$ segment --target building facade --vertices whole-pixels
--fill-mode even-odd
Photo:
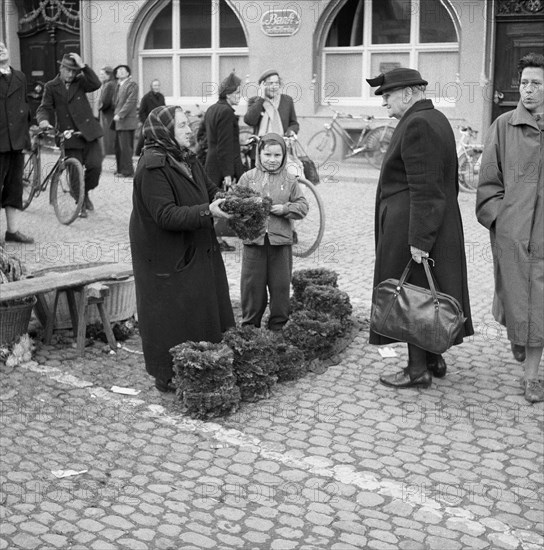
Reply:
[[[0,27],[12,54],[12,64],[26,72],[29,81],[49,79],[56,73],[56,62],[66,51],[77,51],[96,70],[106,65],[129,64],[143,95],[154,78],[159,78],[168,104],[179,104],[193,111],[215,103],[219,83],[233,68],[243,81],[243,99],[237,111],[243,115],[247,99],[257,93],[257,78],[265,69],[276,68],[281,76],[285,93],[294,97],[303,143],[331,117],[330,107],[356,115],[384,116],[384,110],[364,79],[399,66],[418,68],[429,84],[427,93],[455,126],[466,123],[483,133],[498,114],[514,107],[518,100],[516,65],[518,58],[531,51],[544,52],[544,0],[111,0],[3,0]],[[361,121],[341,119],[346,128],[357,128]]]

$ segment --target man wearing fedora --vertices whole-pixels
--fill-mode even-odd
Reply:
[[[465,337],[473,334],[467,282],[467,274],[462,223],[458,202],[457,159],[455,138],[449,120],[424,96],[427,83],[416,69],[397,68],[366,81],[373,87],[378,86],[374,94],[382,97],[382,104],[387,110],[389,116],[399,119],[383,161],[377,189],[375,227],[376,256],[373,287],[389,278],[399,279],[411,258],[415,262],[408,281],[418,286],[429,288],[422,264],[422,257],[432,258],[431,268],[440,291],[456,298],[461,305],[466,320],[454,344],[460,344]],[[417,387],[426,388],[431,385],[433,375],[438,378],[445,376],[447,367],[444,358],[408,343],[408,365],[399,373],[380,376],[380,382],[387,386],[401,389]],[[371,330],[368,343],[376,345],[388,344],[394,341]]]
[[[24,159],[23,149],[28,146],[28,130],[30,118],[30,112],[26,97],[26,78],[24,74],[9,65],[9,52],[5,43],[0,40],[0,208],[5,210],[7,225],[5,235],[5,242],[34,243],[32,238],[21,233],[18,228],[19,216],[22,206]]]
[[[127,177],[134,177],[134,169],[132,160],[134,149],[134,134],[138,124],[137,108],[138,96],[138,84],[132,80],[130,67],[126,65],[118,65],[114,70],[114,75],[117,80],[117,86],[114,101],[114,113],[113,122],[116,133],[115,150],[117,168],[116,175]]]
[[[65,142],[65,152],[68,157],[77,158],[85,168],[85,197],[80,216],[87,217],[89,211],[95,210],[88,193],[98,186],[102,166],[103,154],[99,139],[103,134],[100,123],[95,117],[86,95],[99,89],[101,85],[99,78],[91,68],[86,65],[77,53],[69,53],[64,55],[60,63],[59,74],[52,80],[45,84],[42,102],[36,113],[36,117],[41,129],[48,129],[56,120],[56,128],[60,131],[73,130],[81,132],[81,136],[73,136]]]

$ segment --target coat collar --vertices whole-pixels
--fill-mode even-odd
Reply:
[[[407,110],[402,118],[405,118],[411,114],[417,112],[425,110],[434,109],[433,102],[429,99],[424,99],[416,102]]]
[[[520,100],[516,108],[512,113],[512,115],[509,120],[509,124],[514,126],[523,125],[528,125],[533,127],[538,130],[540,130],[536,121]]]

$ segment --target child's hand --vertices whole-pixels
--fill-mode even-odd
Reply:
[[[284,213],[284,205],[282,204],[275,204],[274,206],[273,204],[270,211],[272,215],[273,214],[278,216],[282,216]]]

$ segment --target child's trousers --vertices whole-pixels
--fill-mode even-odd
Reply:
[[[268,302],[267,287],[270,295],[270,314],[268,325],[269,330],[280,330],[288,320],[290,307],[290,288],[292,269],[292,245],[272,246],[266,234],[264,245],[244,245],[242,262],[241,285],[242,324],[249,324],[259,328]]]

